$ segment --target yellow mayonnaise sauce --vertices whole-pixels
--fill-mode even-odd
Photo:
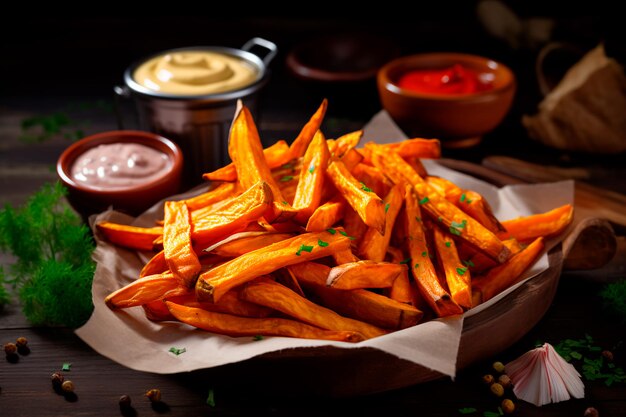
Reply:
[[[153,91],[177,95],[203,95],[221,93],[236,90],[251,84],[258,79],[258,70],[243,60],[234,56],[215,52],[194,50],[189,50],[160,55],[148,60],[140,65],[134,72],[133,77],[136,82]]]

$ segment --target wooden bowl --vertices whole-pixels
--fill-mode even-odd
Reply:
[[[490,59],[474,55],[455,53],[430,53],[401,57],[389,63],[379,70],[377,77],[378,90],[383,107],[408,136],[415,137],[439,138],[445,147],[465,147],[477,144],[482,135],[494,129],[502,120],[510,109],[516,88],[516,81],[513,72],[506,66]],[[400,76],[411,70],[441,69],[451,67],[457,63],[481,73],[487,73],[493,76],[493,88],[487,91],[461,95],[449,95],[421,93],[401,88],[397,84]]]
[[[68,190],[68,201],[83,217],[87,217],[91,214],[102,212],[111,206],[115,209],[129,214],[136,215],[144,211],[165,197],[178,193],[180,187],[183,164],[183,155],[178,146],[171,141],[161,136],[152,133],[140,131],[109,131],[87,137],[69,146],[60,156],[57,163],[57,172],[61,180]],[[86,151],[99,145],[113,143],[137,143],[153,148],[166,154],[171,161],[171,167],[167,173],[160,177],[150,181],[119,189],[98,189],[84,185],[74,180],[71,174],[72,167],[77,158]]]

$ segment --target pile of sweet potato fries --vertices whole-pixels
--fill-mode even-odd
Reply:
[[[152,259],[144,266],[137,280],[107,296],[106,303],[111,308],[143,307],[150,320],[176,320],[213,332],[231,336],[284,336],[356,342],[412,326],[429,319],[459,314],[485,301],[517,282],[543,251],[543,238],[561,233],[571,221],[574,209],[569,205],[541,214],[500,222],[494,216],[486,200],[475,191],[462,189],[448,180],[428,175],[419,159],[440,157],[440,146],[438,140],[414,139],[387,145],[369,143],[357,150],[362,132],[353,132],[334,140],[325,138],[319,129],[326,110],[325,100],[291,145],[281,140],[263,150],[257,129],[248,109],[243,107],[232,124],[229,141],[231,164],[203,176],[212,182],[211,190],[187,200],[165,202],[163,220],[150,229],[101,221],[96,227],[103,237],[114,244],[135,250],[156,251]]]

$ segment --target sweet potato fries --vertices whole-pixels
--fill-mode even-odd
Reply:
[[[290,146],[282,140],[263,150],[255,123],[248,109],[243,107],[233,122],[228,143],[232,164],[202,176],[213,183],[210,190],[194,198],[165,202],[163,220],[148,228],[105,222],[96,225],[101,238],[124,248],[155,252],[135,281],[111,293],[104,302],[112,309],[142,306],[151,321],[177,320],[201,329],[234,337],[265,335],[357,342],[418,324],[425,318],[455,316],[493,297],[521,279],[543,250],[543,239],[563,232],[572,219],[572,206],[564,206],[545,213],[499,222],[485,199],[475,191],[463,189],[446,179],[429,176],[419,159],[440,157],[439,141],[415,138],[391,145],[368,144],[357,150],[362,132],[352,132],[335,140],[326,138],[320,130],[327,104],[325,100]]]

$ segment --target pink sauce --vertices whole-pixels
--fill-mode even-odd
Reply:
[[[151,182],[166,175],[172,169],[172,163],[166,154],[148,146],[132,143],[113,143],[100,145],[89,150],[78,157],[74,163],[71,171],[73,179],[80,184],[93,188],[104,189],[121,189]]]

